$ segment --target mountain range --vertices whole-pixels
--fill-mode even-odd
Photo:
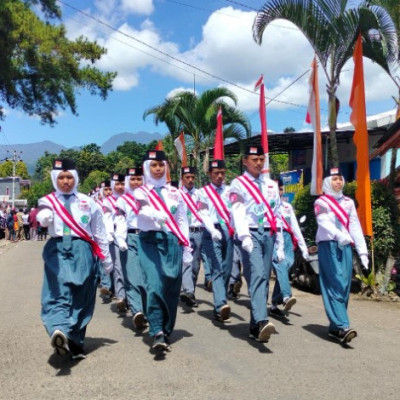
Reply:
[[[21,160],[26,163],[30,176],[34,173],[36,163],[39,158],[44,155],[45,151],[50,153],[59,154],[63,150],[68,148],[62,145],[46,140],[46,141],[24,144],[14,144],[0,145],[0,161],[12,157],[15,150],[19,155]],[[155,140],[159,140],[164,138],[163,134],[140,131],[139,132],[133,133],[125,132],[113,135],[105,142],[101,146],[101,151],[103,154],[107,154],[115,150],[120,145],[127,141],[134,141],[143,144],[147,144]],[[74,146],[73,149],[78,149],[83,146]]]

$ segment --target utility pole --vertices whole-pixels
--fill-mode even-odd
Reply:
[[[9,160],[11,161],[13,166],[12,173],[12,208],[16,207],[15,206],[15,187],[16,169],[16,163],[22,161],[20,157],[20,156],[22,153],[22,151],[17,152],[16,149],[15,151],[14,149],[12,158]],[[8,149],[7,152],[9,152]],[[8,159],[5,160],[8,161]]]

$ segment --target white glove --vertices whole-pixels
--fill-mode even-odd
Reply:
[[[338,242],[340,246],[344,246],[349,244],[353,242],[349,234],[344,232],[339,232],[336,236]]]
[[[278,263],[282,262],[285,258],[284,250],[282,249],[277,249],[276,252],[276,258]]]
[[[125,252],[123,251],[127,251],[128,247],[126,241],[122,238],[118,238],[116,239],[117,243],[117,247],[118,246],[120,251]]]
[[[191,265],[193,261],[192,248],[188,247],[185,247],[183,253],[183,265],[186,266]]]
[[[310,256],[308,252],[309,251],[305,251],[303,252],[302,253],[303,258],[305,261],[309,261],[310,260]]]
[[[154,218],[155,222],[156,222],[160,225],[161,225],[167,221],[168,217],[166,213],[164,211],[160,210],[154,210]]]
[[[211,236],[213,241],[220,241],[222,239],[222,235],[221,232],[216,229],[211,232]]]
[[[364,270],[368,271],[369,267],[369,260],[367,255],[363,254],[364,255],[360,255],[360,258],[362,266]]]
[[[109,243],[112,243],[114,240],[113,235],[111,233],[107,233],[107,239]]]
[[[105,272],[108,276],[113,270],[113,263],[111,257],[111,255],[101,262],[103,263],[103,267],[105,271]]]
[[[37,214],[37,220],[40,224],[40,225],[47,228],[52,221],[53,223],[54,217],[53,211],[47,208],[43,209]]]
[[[253,246],[254,248],[253,242],[250,236],[246,236],[242,241],[242,243],[241,245],[243,250],[244,250],[249,253],[251,253],[253,250]]]

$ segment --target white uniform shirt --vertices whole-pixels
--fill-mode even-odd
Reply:
[[[269,228],[270,224],[268,220],[263,214],[259,215],[257,205],[253,197],[241,182],[236,178],[231,182],[230,189],[230,196],[232,203],[232,213],[238,238],[241,242],[246,236],[250,236],[249,228],[257,229],[259,225],[259,219],[263,218],[262,222],[265,228]],[[280,205],[281,201],[277,183],[261,175],[258,179],[261,181],[261,191],[264,197],[270,206],[272,211],[276,217],[276,222],[278,229],[282,226]],[[280,228],[276,235],[276,247],[283,249],[283,236]],[[259,185],[251,174],[246,172],[242,175],[248,177],[259,188]]]
[[[109,252],[108,243],[103,218],[95,202],[86,195],[78,192],[75,196],[74,193],[69,200],[71,210],[71,214],[76,222],[97,242],[102,252],[107,259]],[[38,222],[41,219],[40,210],[49,209],[53,210],[54,219],[48,226],[48,232],[51,237],[63,237],[64,223],[60,216],[54,211],[50,201],[45,197],[43,197],[38,201],[39,209],[37,216]],[[58,200],[63,204],[65,203],[64,196],[61,194],[56,195]],[[70,236],[79,237],[71,228]]]
[[[112,196],[114,200],[116,202],[118,198],[114,195],[112,195],[107,197],[103,200],[102,204],[103,206],[104,220],[104,224],[105,224],[108,241],[111,242],[114,240],[115,236],[115,219],[117,211],[114,207],[109,198],[110,197]]]
[[[284,218],[291,229],[298,242],[298,246],[303,254],[307,251],[307,247],[299,225],[293,208],[291,204],[285,201],[281,200],[281,217]]]
[[[127,232],[128,229],[138,229],[138,215],[134,212],[132,208],[121,195],[117,200],[117,204],[119,212],[117,214],[115,218],[116,226],[115,234],[125,240],[126,240]],[[139,208],[139,205],[136,206]]]
[[[214,225],[219,224],[223,225],[224,221],[223,220],[214,206],[212,201],[207,194],[204,187],[199,189],[198,193],[199,199],[199,213],[207,230],[211,232],[215,229]],[[221,186],[222,192],[221,190],[220,196],[223,202],[226,206],[229,212],[229,218],[231,226],[233,226],[231,215],[230,213],[231,205],[229,198],[229,186],[222,184]],[[218,193],[218,187],[211,183],[210,184]]]
[[[187,207],[187,213],[189,226],[192,228],[203,227],[204,225],[203,223],[199,221],[191,211],[189,207]],[[197,212],[197,206],[199,199],[198,193],[198,189],[194,188],[190,191],[185,187],[183,186],[181,190],[189,196],[190,196],[193,201],[195,207]]]
[[[318,226],[316,237],[316,242],[333,240],[337,240],[336,235],[340,232],[346,232],[347,230],[332,211],[323,200],[317,199],[314,204],[314,209]],[[368,253],[361,226],[359,221],[354,202],[352,199],[346,196],[343,196],[336,200],[349,216],[349,233],[354,242],[357,251],[359,255],[367,255]]]
[[[168,185],[162,187],[161,194],[167,207],[175,220],[183,235],[189,242],[188,235],[189,231],[188,227],[187,208],[181,194],[177,188]],[[160,225],[157,221],[157,211],[151,203],[146,192],[140,188],[134,190],[134,196],[139,203],[140,209],[137,221],[139,229],[143,231],[170,231],[166,224]],[[146,186],[149,190],[153,189],[154,185],[147,184]]]

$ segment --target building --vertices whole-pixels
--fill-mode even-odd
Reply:
[[[30,180],[21,179],[20,177],[7,177],[5,178],[0,178],[0,204],[6,204],[13,205],[13,199],[14,197],[14,205],[17,207],[25,207],[28,201],[24,199],[19,199],[22,188],[29,188],[31,183]],[[13,179],[14,181],[14,188],[15,192],[13,197]]]

